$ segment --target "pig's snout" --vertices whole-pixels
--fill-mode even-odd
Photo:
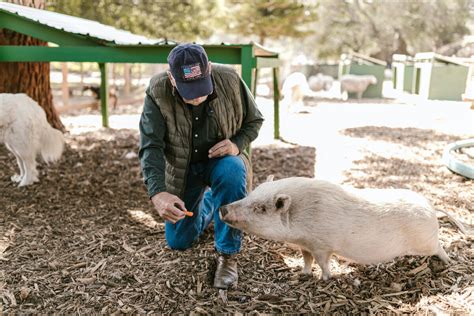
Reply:
[[[241,215],[237,213],[235,208],[231,205],[227,205],[225,206],[221,206],[219,209],[219,217],[222,221],[231,226],[235,228],[241,229],[244,223],[244,220]]]
[[[228,214],[228,210],[226,206],[222,206],[221,208],[220,206],[219,212],[219,216],[221,220],[226,220],[224,219],[227,214]]]

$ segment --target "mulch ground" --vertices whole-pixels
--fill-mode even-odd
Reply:
[[[194,248],[184,251],[173,251],[166,247],[163,222],[153,211],[141,179],[138,159],[132,154],[137,152],[138,134],[133,130],[102,130],[95,133],[68,136],[66,150],[60,162],[49,167],[40,164],[40,183],[24,188],[17,188],[10,180],[17,167],[13,157],[4,147],[0,146],[0,297],[0,311],[7,313],[132,313],[158,312],[163,313],[218,313],[222,312],[259,313],[385,313],[435,313],[443,311],[461,314],[473,314],[474,288],[474,246],[472,238],[463,235],[445,218],[440,218],[440,240],[454,263],[445,268],[436,257],[403,257],[384,264],[368,266],[347,263],[334,259],[332,263],[333,278],[328,281],[318,280],[320,269],[313,266],[313,279],[298,276],[303,262],[299,252],[283,244],[245,235],[243,251],[239,256],[240,280],[236,287],[228,291],[228,303],[224,303],[212,284],[215,255],[213,247],[213,230],[209,229]],[[346,183],[359,187],[404,187],[423,193],[438,207],[466,220],[473,214],[474,182],[449,172],[438,162],[446,140],[455,141],[455,137],[422,130],[367,127],[344,130],[347,136],[395,144],[399,156],[390,157],[390,152],[367,151],[366,158],[356,162],[356,167],[348,171]],[[256,186],[273,173],[276,179],[293,176],[313,177],[317,154],[314,148],[281,143],[252,150]]]

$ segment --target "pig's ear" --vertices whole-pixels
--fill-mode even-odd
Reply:
[[[283,194],[278,194],[275,196],[274,203],[276,211],[281,212],[287,212],[290,206],[291,202],[291,198],[289,195]]]
[[[265,181],[266,182],[272,182],[274,178],[274,175],[272,174],[270,175],[268,175]]]

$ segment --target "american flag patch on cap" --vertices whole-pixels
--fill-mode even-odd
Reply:
[[[186,80],[192,80],[197,79],[202,77],[202,75],[201,68],[199,63],[197,63],[195,64],[182,66],[183,74],[183,79]]]

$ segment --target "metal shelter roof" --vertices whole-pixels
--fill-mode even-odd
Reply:
[[[28,46],[0,45],[0,62],[95,62],[99,63],[102,75],[102,95],[107,96],[106,89],[106,63],[167,63],[167,56],[177,42],[151,39],[90,20],[49,11],[4,2],[0,1],[0,28],[4,28],[42,40],[56,45],[42,46]],[[274,82],[274,101],[277,108],[279,102],[278,79],[277,70],[280,65],[279,54],[255,43],[246,44],[225,44],[203,45],[211,61],[217,63],[241,65],[241,76],[248,87],[255,91],[257,68],[273,68]],[[102,103],[103,125],[107,127],[107,100]],[[275,111],[275,135],[278,135],[278,111]]]
[[[0,46],[0,62],[8,62],[65,61],[90,62],[166,63],[167,54],[177,43],[173,41],[167,41],[156,39],[151,39],[90,20],[49,11],[4,2],[0,2],[0,28],[6,28],[57,45],[57,47],[33,46]],[[254,43],[247,44],[224,44],[204,45],[211,61],[226,64],[242,64],[242,76],[246,82],[250,83],[249,77],[251,68],[279,67],[278,53],[274,52]]]
[[[39,23],[46,26],[71,33],[89,37],[106,42],[122,45],[137,45],[148,44],[150,45],[164,42],[163,40],[155,39],[150,39],[141,35],[137,35],[127,31],[114,28],[114,27],[94,21],[50,11],[33,8],[5,2],[0,2],[0,9],[4,10],[22,17]]]
[[[393,54],[392,57],[393,62],[412,63],[414,58],[412,56],[401,54]]]
[[[453,64],[461,66],[465,66],[468,67],[469,65],[463,62],[463,59],[456,57],[451,57],[445,56],[432,52],[424,52],[420,53],[416,53],[414,60],[417,62],[427,61],[432,62],[439,62],[447,64]]]

